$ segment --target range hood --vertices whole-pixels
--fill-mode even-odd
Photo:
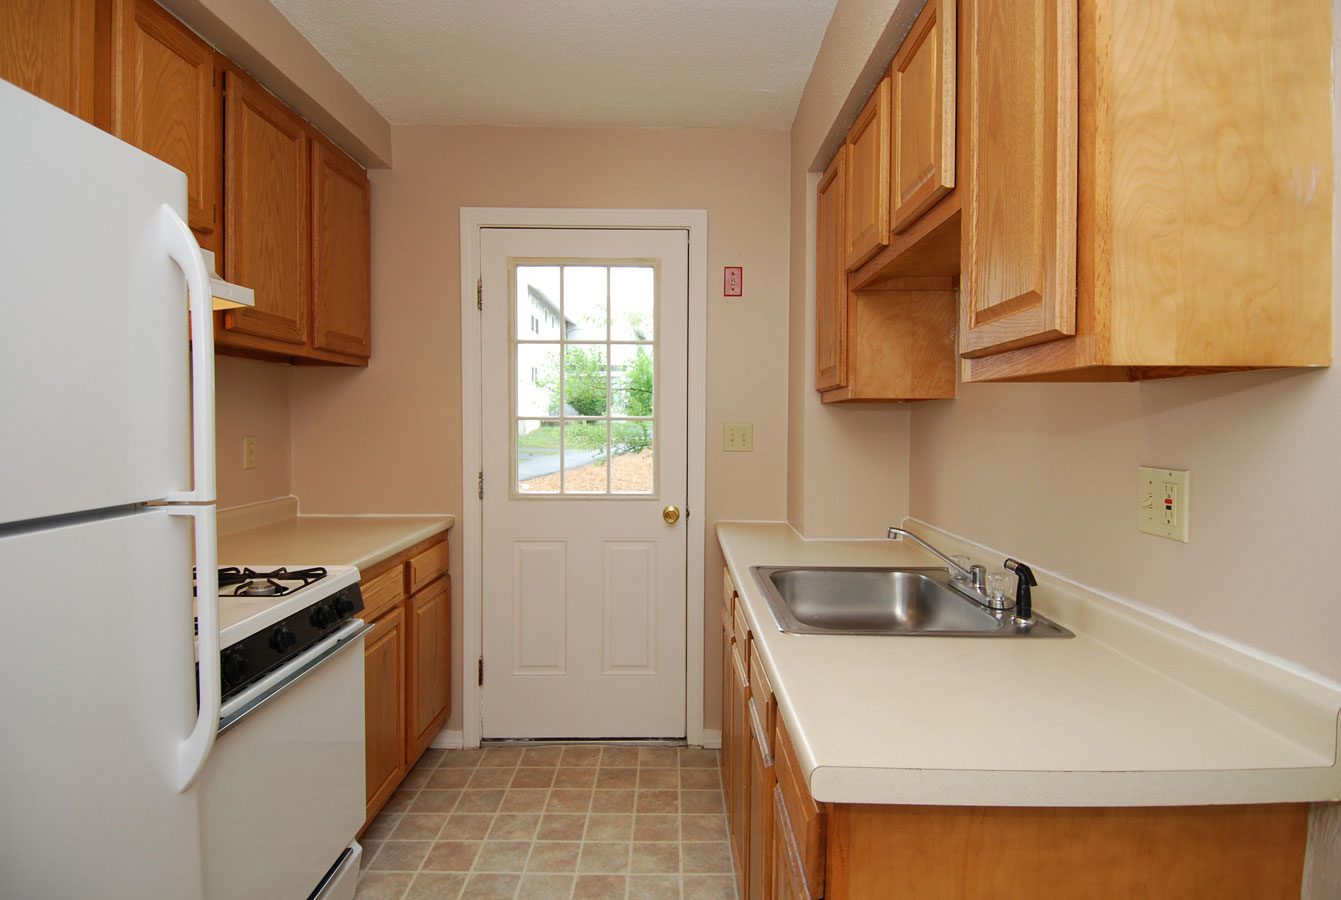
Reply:
[[[218,276],[213,252],[202,248],[201,253],[207,270],[210,274],[213,307],[214,311],[244,307],[254,307],[255,301],[253,289],[228,282]]]

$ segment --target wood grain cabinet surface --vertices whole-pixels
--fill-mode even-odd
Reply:
[[[887,74],[878,84],[849,131],[842,152],[845,158],[846,178],[844,193],[845,226],[844,260],[846,269],[857,268],[889,242],[890,178],[890,79]]]
[[[779,717],[773,743],[774,783],[766,798],[772,812],[758,835],[760,803],[750,797],[749,852],[759,845],[770,847],[767,870],[759,870],[752,859],[741,896],[756,900],[866,900],[877,897],[953,898],[982,897],[997,900],[1068,900],[1073,897],[1164,900],[1193,897],[1251,900],[1283,900],[1300,896],[1307,831],[1308,804],[1205,807],[1083,808],[948,807],[818,803],[812,798],[787,728]],[[766,776],[750,783],[763,791],[770,781]],[[755,772],[766,758],[757,754]]]
[[[213,48],[151,0],[114,0],[112,132],[118,137],[186,173],[188,186],[188,222],[203,247],[221,253],[220,201],[223,175],[221,138],[223,89],[219,58]]]
[[[365,619],[375,626],[365,645],[366,785],[366,825],[372,821],[443,726],[450,710],[450,649],[451,579],[447,572],[448,540],[445,531],[367,569],[361,576]]]
[[[1003,0],[962,0],[962,30],[967,33],[967,138],[960,341],[964,380],[1133,380],[1252,368],[1329,365],[1331,351],[1333,146],[1331,3],[1320,0],[1271,5],[1239,0],[1219,4],[1061,0],[1024,4]]]
[[[844,262],[845,245],[844,232],[845,225],[846,155],[840,151],[829,165],[820,180],[817,190],[816,380],[816,389],[822,392],[845,387],[847,383],[847,274]]]
[[[929,0],[890,65],[891,109],[890,228],[893,233],[903,232],[955,186],[956,165],[957,37],[955,0]]]
[[[96,64],[98,49],[100,12],[105,20],[109,0],[0,0],[0,77],[68,112],[101,127],[107,126],[98,116]]]
[[[308,136],[300,118],[240,70],[229,67],[225,76],[225,135],[226,279],[254,289],[255,308],[226,311],[223,315],[224,330],[216,333],[216,345],[227,348],[237,334],[302,346],[308,336],[309,296]]]
[[[312,345],[318,350],[365,358],[370,355],[370,184],[365,171],[335,146],[319,135],[313,135],[311,141],[311,277]]]

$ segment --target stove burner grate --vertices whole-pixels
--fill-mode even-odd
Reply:
[[[328,574],[324,566],[292,570],[282,567],[269,571],[257,571],[247,567],[221,567],[218,572],[219,594],[246,597],[269,597],[284,596],[318,581]]]

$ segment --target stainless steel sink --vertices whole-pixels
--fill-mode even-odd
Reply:
[[[755,567],[751,570],[766,596],[776,625],[784,632],[811,634],[923,635],[989,637],[1071,637],[1073,633],[1036,613],[1028,622],[1016,619],[1011,611],[995,612],[951,588],[948,569],[939,568]]]

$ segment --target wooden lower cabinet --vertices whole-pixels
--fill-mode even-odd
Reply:
[[[449,672],[451,580],[447,575],[411,598],[409,605],[408,645],[409,655],[407,669],[409,673],[407,712],[409,742],[406,760],[417,759],[429,745],[439,729],[449,710]]]
[[[443,726],[450,709],[450,649],[451,579],[447,573],[448,545],[445,531],[369,568],[361,577],[365,620],[375,626],[365,641],[366,825],[372,821]]]
[[[404,752],[406,679],[404,611],[398,604],[373,621],[374,630],[368,635],[365,644],[365,709],[367,817],[369,821],[391,796],[406,773],[407,765]]]
[[[743,893],[744,900],[772,900],[773,866],[772,852],[774,825],[773,799],[776,782],[774,763],[762,721],[764,714],[752,696],[750,703],[751,739],[749,743],[749,765],[747,793],[747,836],[743,842],[745,849]]]
[[[769,891],[741,895],[772,900],[868,900],[873,898],[1055,900],[1077,898],[1218,898],[1222,900],[1294,900],[1300,896],[1308,828],[1308,804],[1121,808],[1038,808],[815,804],[806,789],[781,720],[775,738],[776,786],[771,792],[771,836],[750,835],[751,847],[766,840],[772,868],[765,876]],[[807,804],[820,812],[811,817]]]

